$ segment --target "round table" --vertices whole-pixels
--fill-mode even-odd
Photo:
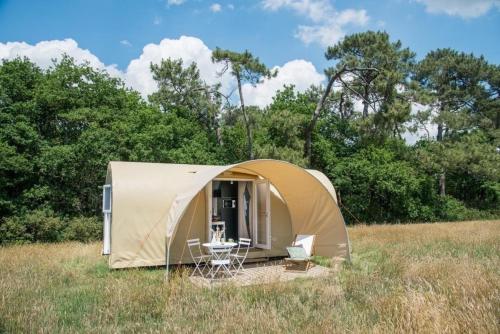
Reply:
[[[207,248],[212,249],[224,249],[231,248],[231,249],[237,245],[237,243],[233,242],[223,242],[225,243],[219,242],[214,242],[216,243],[209,242],[211,243],[203,243],[202,245]]]

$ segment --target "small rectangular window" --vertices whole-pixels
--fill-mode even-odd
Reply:
[[[103,212],[106,213],[111,213],[111,185],[108,184],[103,186]]]

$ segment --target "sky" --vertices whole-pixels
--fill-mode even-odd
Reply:
[[[362,1],[332,0],[258,0],[254,1],[152,0],[54,0],[50,1],[0,0],[0,58],[12,59],[17,56],[27,56],[43,68],[50,66],[51,60],[67,53],[78,61],[87,61],[96,68],[107,70],[111,75],[121,77],[127,85],[137,90],[145,97],[157,88],[149,73],[149,63],[157,63],[163,58],[182,58],[185,64],[197,61],[202,78],[209,83],[221,82],[226,91],[231,91],[235,84],[228,75],[221,77],[216,73],[220,67],[210,61],[211,50],[217,47],[238,51],[249,50],[269,67],[278,69],[278,76],[254,86],[246,85],[244,91],[248,104],[264,106],[271,102],[275,92],[285,84],[294,84],[298,90],[305,90],[312,84],[321,84],[324,80],[323,69],[332,65],[323,58],[326,46],[336,44],[347,34],[369,30],[386,30],[394,41],[400,39],[404,46],[415,51],[419,60],[430,50],[447,47],[484,56],[491,63],[500,64],[500,0],[366,0]]]

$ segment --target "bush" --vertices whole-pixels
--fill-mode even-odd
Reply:
[[[0,226],[0,243],[4,244],[13,242],[18,243],[28,243],[37,241],[48,242],[54,242],[62,240],[61,233],[64,227],[64,221],[58,217],[49,209],[40,209],[32,211],[20,216],[15,216],[4,219]]]
[[[447,195],[439,198],[437,205],[437,217],[443,220],[452,221],[457,221],[479,219],[489,219],[496,218],[494,214],[488,211],[480,210],[472,208],[467,208],[464,203],[458,200],[451,196]]]
[[[27,234],[26,225],[24,225],[19,217],[12,217],[4,219],[0,222],[0,244],[14,243],[19,244],[31,242],[31,238]]]
[[[434,219],[432,207],[434,201],[432,197],[433,192],[431,179],[408,161],[399,160],[395,153],[387,149],[368,147],[351,156],[340,159],[329,167],[327,172],[337,189],[342,195],[342,202],[359,220],[367,222],[397,222],[430,221]],[[344,217],[349,219],[348,214]]]
[[[64,240],[68,240],[85,242],[102,239],[102,222],[95,217],[80,217],[78,218],[74,218],[68,221],[67,227],[64,231],[63,236]]]
[[[102,236],[102,223],[95,217],[81,217],[69,219],[62,218],[56,215],[50,210],[45,209],[30,211],[19,216],[13,216],[5,218],[0,222],[0,244],[18,243],[46,242],[71,241],[80,241],[85,242],[95,240],[99,240]]]

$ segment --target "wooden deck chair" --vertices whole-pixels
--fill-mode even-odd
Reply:
[[[311,261],[314,250],[315,235],[296,235],[295,239],[291,247],[286,247],[289,254],[289,258],[285,258],[285,270],[293,270],[308,271],[313,264]]]

